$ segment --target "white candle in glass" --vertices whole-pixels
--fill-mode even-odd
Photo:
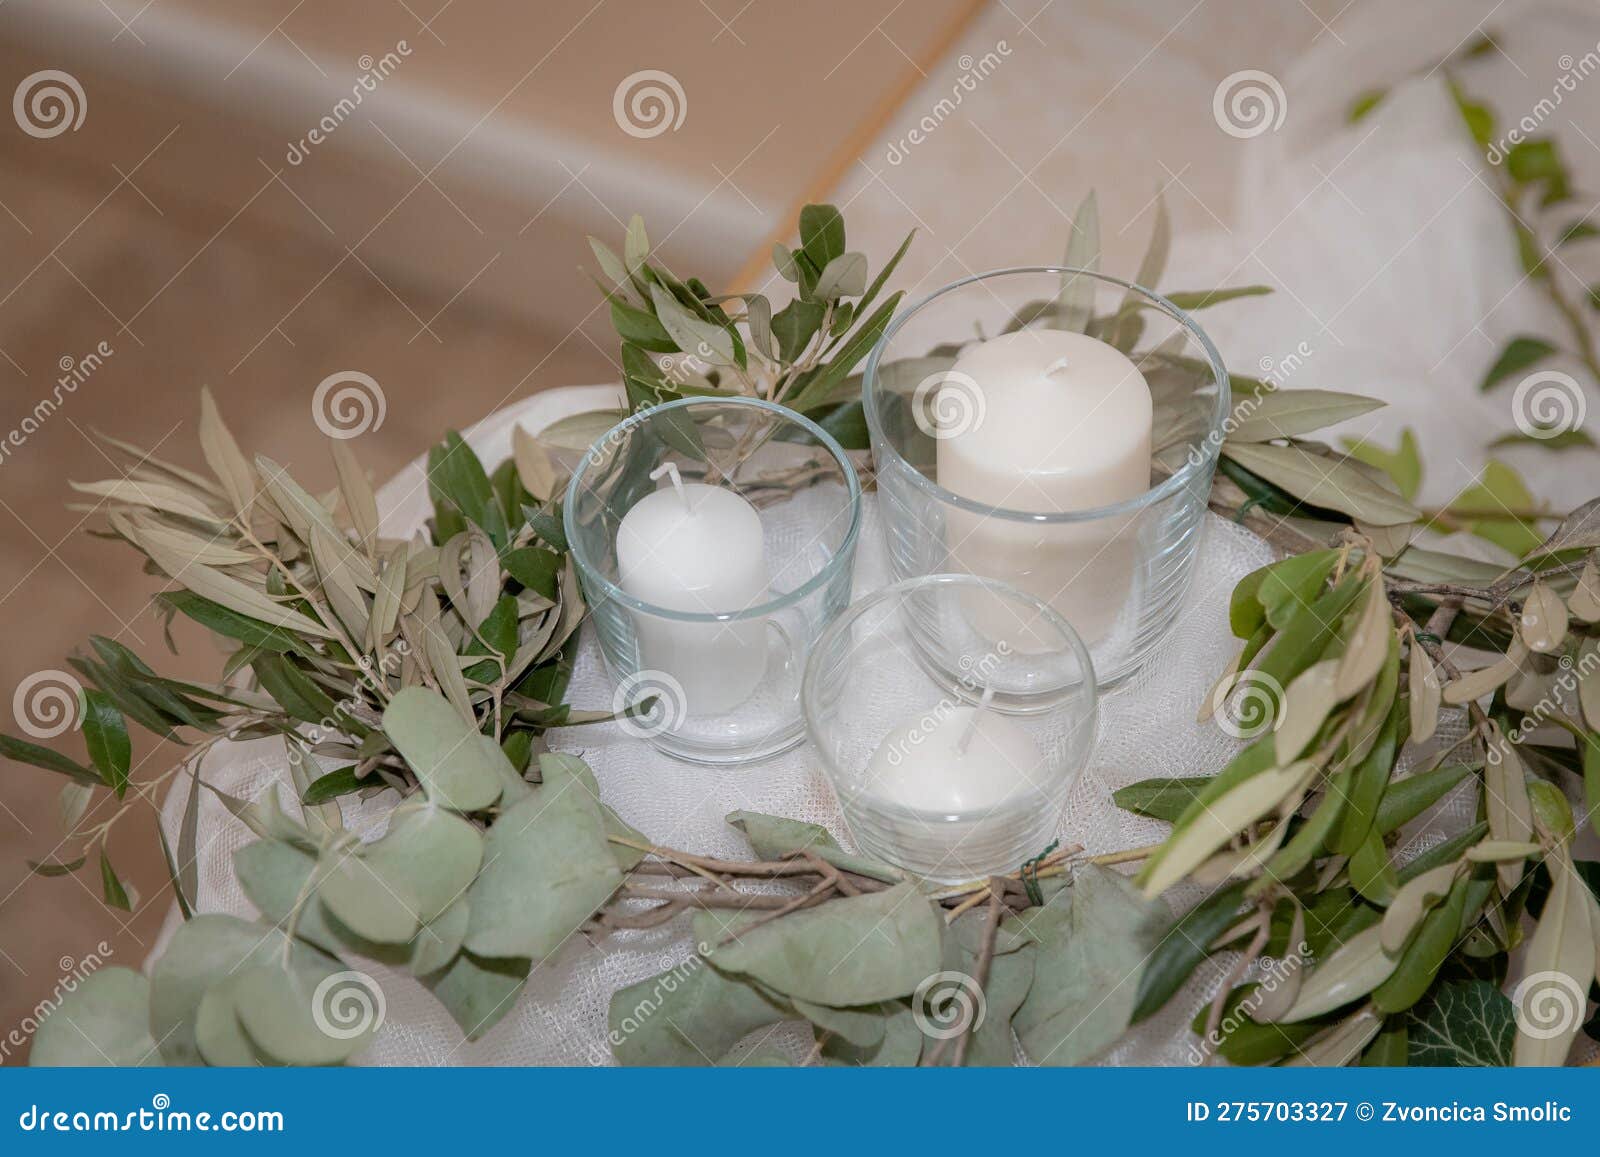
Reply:
[[[668,485],[642,498],[622,519],[616,536],[620,587],[636,599],[667,610],[704,614],[742,611],[767,601],[770,584],[760,518],[752,504],[729,489],[680,480],[675,464],[669,463],[653,473],[651,478],[669,477]],[[684,622],[641,613],[634,614],[641,669],[665,672],[683,688],[688,713],[698,715],[725,714],[748,698],[763,679],[767,662],[767,634],[764,621]]]
[[[1144,376],[1128,357],[1108,344],[1083,334],[1047,329],[1026,329],[976,343],[960,355],[940,391],[977,391],[978,398],[956,398],[951,410],[972,414],[974,419],[944,432],[936,447],[939,484],[953,493],[991,507],[1040,513],[1086,510],[1141,496],[1150,486],[1152,399]],[[1126,516],[1065,525],[995,519],[952,509],[946,539],[953,569],[1000,579],[1037,596],[1063,615],[1087,644],[1107,635],[1129,592],[1136,549],[1134,522]],[[1012,637],[1022,649],[1036,649],[1043,642],[1029,624],[1019,623],[1011,607],[980,595],[967,602],[976,627],[992,637]]]
[[[981,812],[1038,789],[1044,760],[1032,738],[1019,723],[988,708],[992,690],[986,690],[981,706],[956,705],[947,701],[931,710],[909,717],[892,729],[870,758],[865,778],[868,792],[907,810],[951,816]]]

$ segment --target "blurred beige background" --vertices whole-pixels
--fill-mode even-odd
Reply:
[[[616,344],[588,276],[585,232],[618,240],[630,213],[643,213],[670,266],[722,290],[761,281],[764,256],[807,198],[843,203],[855,246],[881,261],[909,227],[920,234],[900,281],[915,292],[979,268],[1053,260],[1064,246],[1069,211],[1091,184],[1100,192],[1109,267],[1131,270],[1148,234],[1155,187],[1165,181],[1179,233],[1230,228],[1239,142],[1216,131],[1210,100],[1220,79],[1241,67],[1276,69],[1340,32],[1344,0],[812,0],[323,0],[12,0],[0,6],[0,93],[24,89],[43,70],[65,72],[78,87],[82,124],[54,133],[22,111],[0,119],[0,439],[23,428],[63,371],[105,343],[103,363],[0,459],[0,730],[10,731],[13,690],[99,633],[120,639],[175,675],[211,676],[217,661],[205,640],[179,630],[180,656],[168,656],[150,601],[158,586],[123,548],[89,537],[67,482],[114,475],[89,433],[98,428],[192,466],[198,388],[209,384],[245,448],[272,456],[315,485],[333,476],[310,406],[317,383],[340,370],[367,373],[383,387],[386,418],[353,445],[380,481],[438,436],[533,390],[612,378]],[[12,1064],[26,1055],[8,1036],[102,940],[114,961],[138,967],[170,900],[149,814],[138,809],[116,828],[110,847],[138,899],[132,917],[102,907],[92,870],[63,880],[31,877],[24,861],[66,854],[53,813],[59,778],[0,760],[0,1054]],[[939,123],[915,166],[896,159],[895,148],[986,58],[987,111]],[[670,125],[634,121],[625,96],[642,84],[665,85]],[[138,779],[165,768],[168,753],[137,737]],[[70,732],[51,742],[79,757],[82,740]]]

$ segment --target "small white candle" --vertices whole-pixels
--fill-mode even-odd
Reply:
[[[767,600],[770,580],[765,558],[762,523],[752,504],[730,490],[699,483],[683,483],[670,462],[651,477],[667,476],[665,487],[645,496],[624,516],[618,528],[617,554],[620,585],[629,595],[659,608],[690,613],[725,613],[749,609]],[[690,715],[725,714],[749,697],[764,678],[767,660],[767,634],[763,620],[702,623],[678,622],[644,614],[634,614],[641,669],[662,671],[681,684]]]
[[[1041,513],[1083,510],[1136,498],[1150,487],[1152,400],[1144,375],[1124,353],[1091,336],[1058,330],[1026,329],[976,343],[960,355],[940,392],[978,390],[980,400],[950,399],[980,416],[966,428],[954,428],[937,445],[938,480],[947,490],[988,506]],[[1052,525],[988,518],[952,509],[946,537],[953,568],[1006,581],[1047,602],[1067,619],[1087,645],[1105,637],[1128,595],[1136,545],[1131,519],[1107,519],[1085,524]],[[975,598],[967,604],[976,627],[992,637],[1013,637],[1025,650],[1054,645],[997,600]]]
[[[930,711],[909,717],[892,729],[870,758],[865,778],[868,791],[887,802],[914,811],[945,816],[965,815],[990,809],[1013,798],[1021,798],[1043,782],[1043,760],[1036,744],[1019,723],[987,708],[988,691],[982,707],[943,703]],[[952,842],[972,834],[951,830]]]

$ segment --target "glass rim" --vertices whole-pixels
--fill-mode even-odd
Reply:
[[[810,648],[800,687],[801,712],[812,741],[823,751],[815,725],[817,689],[821,676],[821,656],[826,654],[848,627],[870,610],[890,600],[903,601],[907,595],[932,587],[970,587],[1016,598],[1030,604],[1061,632],[1078,661],[1083,675],[1080,684],[1062,684],[1061,691],[1080,686],[1087,702],[1087,714],[1092,720],[1099,711],[1100,691],[1090,652],[1071,623],[1047,602],[1010,584],[992,578],[964,573],[937,573],[910,577],[880,588],[852,602],[824,629]],[[824,752],[824,760],[831,765],[832,759]]]
[[[616,423],[590,445],[574,470],[564,495],[563,524],[570,554],[581,577],[597,584],[606,596],[635,611],[671,621],[699,623],[721,623],[763,618],[792,606],[834,579],[852,557],[862,520],[862,493],[858,474],[841,445],[825,429],[793,409],[767,400],[743,395],[683,397],[635,412]],[[599,447],[632,427],[643,425],[650,417],[663,411],[709,405],[750,407],[771,413],[803,428],[821,444],[841,467],[847,486],[851,522],[838,546],[820,571],[792,591],[754,607],[728,612],[687,612],[665,608],[634,597],[604,575],[585,554],[576,530],[573,512],[581,478],[600,463]]]
[[[913,483],[943,502],[978,515],[1011,521],[1056,524],[1082,523],[1136,513],[1183,489],[1194,477],[1215,464],[1220,454],[1222,432],[1231,409],[1231,384],[1224,362],[1207,334],[1189,314],[1162,295],[1126,280],[1078,266],[1012,266],[974,274],[934,290],[893,319],[869,354],[863,372],[863,407],[876,455],[879,446],[910,471]],[[1082,275],[1138,294],[1179,324],[1200,344],[1218,387],[1215,408],[1203,438],[1199,457],[1190,456],[1172,475],[1133,498],[1106,505],[1070,511],[1038,512],[988,505],[959,495],[940,485],[909,462],[885,435],[877,417],[878,369],[884,351],[902,328],[925,308],[946,295],[979,282],[1020,274]]]

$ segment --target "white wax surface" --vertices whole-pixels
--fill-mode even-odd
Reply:
[[[629,595],[663,609],[695,613],[724,613],[748,609],[767,600],[769,583],[760,517],[750,503],[730,490],[698,483],[683,483],[682,492],[669,483],[640,500],[623,518],[617,533],[619,583]],[[765,675],[768,637],[763,620],[714,623],[685,623],[634,613],[641,669],[663,671],[683,686],[689,714],[725,714],[751,695]]]
[[[1035,743],[1019,722],[990,710],[945,704],[940,707],[908,718],[893,728],[873,754],[866,773],[867,790],[885,800],[913,810],[951,815],[987,809],[1043,785],[1043,759]],[[962,752],[959,745],[976,718],[976,727]]]
[[[1152,399],[1144,376],[1128,357],[1107,343],[1083,334],[1044,329],[1026,329],[980,342],[961,353],[951,371],[974,381],[981,396],[982,420],[937,442],[938,483],[954,493],[990,506],[1040,513],[1082,510],[1120,502],[1143,494],[1150,486]],[[952,510],[946,534],[954,568],[1010,582],[1053,605],[1089,644],[1106,635],[1128,594],[1136,549],[1133,521],[1127,518],[1054,526],[999,520]],[[975,610],[976,625],[994,638],[1020,634],[1020,645],[1046,645],[1004,604]],[[970,390],[957,378],[941,390]]]

